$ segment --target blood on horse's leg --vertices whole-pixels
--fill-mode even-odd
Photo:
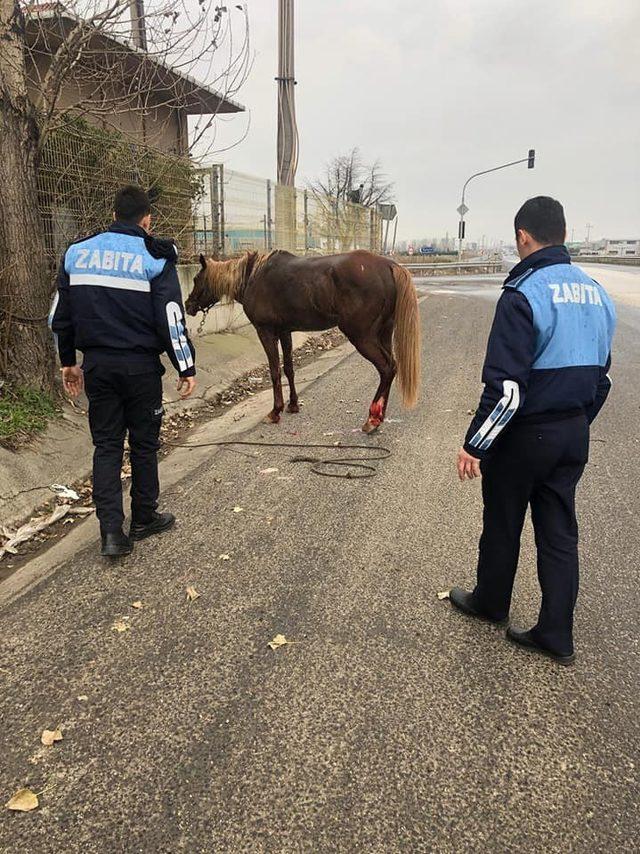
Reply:
[[[299,413],[298,397],[294,382],[294,368],[292,352],[293,351],[292,342],[292,336],[291,332],[285,332],[280,334],[280,340],[283,353],[283,366],[285,375],[289,384],[290,398],[287,410],[291,413]]]
[[[394,374],[394,368],[393,364],[377,337],[371,338],[364,338],[357,340],[351,339],[357,350],[377,368],[380,378],[380,382],[369,409],[369,415],[362,427],[363,432],[370,433],[376,430],[384,419],[384,415],[390,387]]]
[[[362,428],[363,432],[370,433],[376,430],[384,420],[384,416],[386,405],[385,397],[380,397],[376,400],[374,400],[370,406],[369,412],[369,416]]]
[[[280,414],[284,408],[284,402],[282,393],[280,363],[278,348],[278,336],[271,330],[264,327],[255,327],[265,351],[268,359],[274,394],[274,405],[272,411],[263,419],[268,423],[278,424],[280,420]]]

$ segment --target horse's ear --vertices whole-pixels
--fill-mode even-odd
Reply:
[[[207,265],[206,260],[203,254],[200,254],[199,259],[201,266],[203,270],[206,269]]]

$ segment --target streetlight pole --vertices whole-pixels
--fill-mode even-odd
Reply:
[[[535,162],[535,149],[530,149],[527,157],[485,170],[480,171],[470,176],[465,182],[462,189],[461,199],[461,203],[457,210],[460,216],[458,232],[459,245],[458,260],[462,261],[462,255],[463,243],[465,235],[465,223],[464,216],[469,210],[465,204],[465,195],[466,189],[471,180],[479,176],[493,172],[516,165],[527,162],[529,169],[534,168]]]

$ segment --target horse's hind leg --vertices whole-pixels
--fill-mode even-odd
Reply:
[[[390,394],[390,389],[397,372],[396,364],[393,352],[393,317],[383,329],[380,336],[380,343],[383,350],[389,361],[392,371],[392,375],[387,387],[384,391],[384,399],[382,415],[382,421],[385,418]]]
[[[372,432],[378,428],[384,419],[385,412],[390,390],[395,374],[395,365],[391,354],[377,337],[373,338],[351,339],[357,350],[376,367],[380,376],[380,382],[370,407],[367,421],[363,425],[362,430],[366,433]]]
[[[285,375],[288,381],[290,394],[287,410],[291,413],[299,413],[298,397],[294,382],[294,374],[293,353],[292,336],[292,332],[284,332],[280,334],[280,339],[283,355],[283,366]]]
[[[278,336],[274,331],[266,327],[256,326],[256,330],[267,356],[269,365],[274,395],[274,405],[272,411],[266,416],[265,420],[271,423],[278,423],[280,420],[280,414],[284,408],[284,403],[282,391],[281,380],[280,361],[278,349]]]

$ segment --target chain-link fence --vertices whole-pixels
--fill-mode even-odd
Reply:
[[[376,209],[336,200],[311,191],[278,185],[270,181],[227,169],[220,164],[197,170],[202,184],[202,190],[193,219],[194,251],[207,255],[230,256],[249,249],[262,251],[284,249],[301,254],[322,254],[361,248],[380,252],[382,220]]]

